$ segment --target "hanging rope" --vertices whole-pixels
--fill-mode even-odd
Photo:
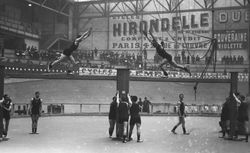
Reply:
[[[210,53],[210,55],[207,62],[204,70],[203,70],[199,79],[203,79],[205,73],[206,73],[209,66],[214,59],[215,62],[215,54],[217,47],[217,41],[216,39],[212,39],[211,43],[209,47]],[[195,101],[196,99],[197,89],[199,82],[197,81],[194,86],[195,97]],[[216,62],[213,63],[216,64]]]

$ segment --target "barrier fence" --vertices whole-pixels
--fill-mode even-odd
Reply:
[[[110,104],[104,104],[82,103],[65,103],[59,104],[51,103],[47,103],[42,105],[42,111],[44,115],[55,115],[76,114],[86,114],[90,113],[97,114],[107,114],[109,111]],[[191,104],[193,105],[186,105],[186,113],[189,115],[219,115],[221,112],[221,105],[197,105]],[[149,112],[142,112],[142,114],[157,115],[163,114],[168,115],[173,115],[177,114],[177,106],[176,104],[166,103],[153,103],[149,108]],[[11,112],[12,116],[22,116],[29,115],[29,110],[30,104],[24,103],[19,103],[17,104],[13,104],[13,107]]]

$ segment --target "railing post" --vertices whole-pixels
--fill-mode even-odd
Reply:
[[[64,106],[65,105],[61,104],[61,114],[64,114]]]
[[[80,113],[82,113],[82,104],[80,104]]]
[[[167,105],[167,114],[169,114],[169,109],[170,105],[168,103]]]
[[[99,104],[99,113],[101,113],[101,104]]]
[[[15,104],[13,104],[12,111],[12,116],[15,116]]]
[[[166,113],[166,103],[164,103],[164,108],[163,113]]]

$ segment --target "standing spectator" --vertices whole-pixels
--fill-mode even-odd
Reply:
[[[200,62],[200,58],[197,54],[196,59],[196,63],[199,62]]]
[[[248,132],[249,134],[248,123],[249,119],[248,114],[248,105],[246,101],[245,102],[245,97],[243,96],[241,96],[241,103],[238,110],[239,112],[238,120],[240,125],[243,126],[244,132],[246,135],[245,134],[246,138],[246,142],[248,142]]]
[[[187,64],[190,64],[190,56],[188,54],[187,59]]]
[[[146,48],[143,49],[144,59],[147,59],[147,52]]]
[[[130,98],[129,94],[125,95],[125,93],[122,93],[120,102],[119,99],[119,94],[118,92],[116,98],[117,96],[118,110],[118,121],[121,126],[122,124],[122,129],[119,130],[123,131],[123,143],[126,143],[127,141],[126,139],[127,135],[127,131],[129,116],[128,111],[129,113],[129,109],[132,103]]]
[[[142,109],[143,107],[143,103],[141,98],[139,98],[138,104]],[[142,111],[142,110],[143,109],[139,110]]]
[[[0,101],[0,143],[3,139],[2,137],[3,135],[3,112],[2,103],[3,99],[1,100]]]
[[[116,122],[117,107],[117,103],[116,99],[117,101],[116,97],[113,97],[112,101],[113,100],[110,105],[109,116],[109,125],[110,123],[109,131],[109,135],[111,139],[113,133]]]
[[[98,53],[98,51],[96,47],[94,50],[95,57],[97,57]]]
[[[222,131],[222,137],[219,138],[224,138],[226,133],[228,134],[229,132],[229,110],[228,105],[230,101],[230,97],[228,97],[227,96],[226,101],[222,106],[221,115],[221,119],[219,123],[221,127]]]
[[[230,54],[229,60],[229,64],[232,64],[233,62],[232,54],[231,56]]]
[[[233,64],[237,64],[236,56],[234,54],[232,61]]]
[[[240,103],[240,106],[238,108],[238,119],[237,117],[238,122],[238,126],[243,128],[238,128],[238,130],[241,129],[243,129],[243,133],[247,134],[245,135],[246,137],[246,142],[248,142],[248,131],[249,133],[248,124],[249,119],[248,116],[248,105],[245,100],[245,96],[241,95],[237,97],[237,96],[234,95],[235,98],[238,103]]]
[[[40,94],[37,90],[37,92],[35,92],[35,96],[36,97],[32,98],[30,105],[30,113],[32,121],[32,134],[36,134],[37,133],[38,121],[39,117],[41,116],[42,106],[42,99],[40,98]]]
[[[129,137],[129,141],[133,140],[132,139],[132,134],[134,126],[136,125],[137,131],[137,142],[142,142],[141,137],[140,139],[141,133],[141,119],[140,115],[141,109],[140,105],[137,102],[137,98],[138,100],[137,96],[131,96],[132,104],[131,108],[130,109],[130,116],[131,114],[130,123]]]
[[[237,140],[238,138],[238,132],[237,134],[238,128],[238,108],[240,105],[241,101],[239,100],[240,98],[240,94],[238,93],[233,93],[230,100],[231,105],[230,106],[230,129],[229,138],[227,139],[232,140]]]
[[[151,102],[146,98],[148,97],[145,97],[143,103],[143,112],[151,113],[150,112],[150,108]]]
[[[244,64],[244,58],[245,57],[241,56],[240,64]]]
[[[5,138],[7,137],[9,124],[10,118],[10,112],[12,108],[12,101],[8,95],[6,93],[3,97],[3,101],[1,105],[2,105],[2,110],[4,122],[5,123],[4,126],[3,134]]]
[[[237,58],[237,64],[241,64],[241,57],[240,54]]]
[[[177,54],[177,59],[179,65],[181,62],[181,58],[180,54]]]
[[[184,97],[184,94],[179,94],[179,101],[178,106],[179,104],[178,111],[179,121],[174,127],[171,131],[172,133],[176,134],[176,133],[175,131],[178,126],[182,124],[183,134],[187,134],[185,135],[190,134],[186,132],[185,123],[185,116],[186,118],[185,109],[185,105],[183,101]]]
[[[195,64],[195,56],[193,54],[191,57],[192,64]]]

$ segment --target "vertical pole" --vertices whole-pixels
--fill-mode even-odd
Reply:
[[[0,99],[2,99],[4,92],[4,66],[2,65],[0,65]],[[3,131],[3,118],[2,107],[0,107],[0,139],[2,137]]]
[[[70,39],[70,41],[73,37],[73,30],[74,16],[73,9],[75,6],[75,4],[69,6],[69,10],[68,25],[68,39]]]
[[[4,73],[5,69],[5,66],[1,65],[0,66],[0,98],[1,100],[4,94],[4,79],[5,71]]]
[[[248,28],[248,95],[250,95],[250,18],[248,15],[248,25],[249,23]],[[247,4],[248,11],[247,9],[249,15],[250,13],[250,0],[248,0],[248,6]]]
[[[213,58],[214,62],[213,65],[214,63],[213,68],[214,73],[216,70],[217,55],[217,44],[218,46],[217,40],[214,40],[214,0],[212,0],[212,29],[211,33],[212,37],[212,42],[210,43],[213,43],[213,47],[211,48],[213,48],[213,52],[214,56]]]
[[[129,69],[125,68],[117,68],[117,91],[119,91],[120,97],[123,95],[121,95],[124,91],[126,94],[129,93],[129,79],[130,73]],[[117,137],[123,136],[122,135],[122,130],[120,130],[122,126],[121,124],[117,124],[116,125],[116,133]],[[117,112],[117,123],[118,123],[119,116],[118,115],[118,110]]]
[[[232,94],[237,92],[238,86],[238,72],[231,72],[231,78],[230,91],[230,95],[232,95]]]
[[[125,92],[126,94],[129,93],[129,74],[130,76],[129,71],[130,73],[129,69],[125,68],[121,68],[117,69],[117,89],[121,95],[122,92]]]
[[[110,39],[110,28],[109,30],[110,26],[110,3],[108,1],[110,0],[108,0],[105,2],[106,6],[107,20],[108,27],[107,25],[107,50],[110,50],[110,45],[109,47]]]
[[[229,135],[231,138],[235,135],[237,122],[237,102],[232,98],[232,94],[237,92],[238,82],[238,73],[236,72],[231,72],[231,81],[230,92],[230,96],[232,99],[230,100],[229,107],[230,129]]]

